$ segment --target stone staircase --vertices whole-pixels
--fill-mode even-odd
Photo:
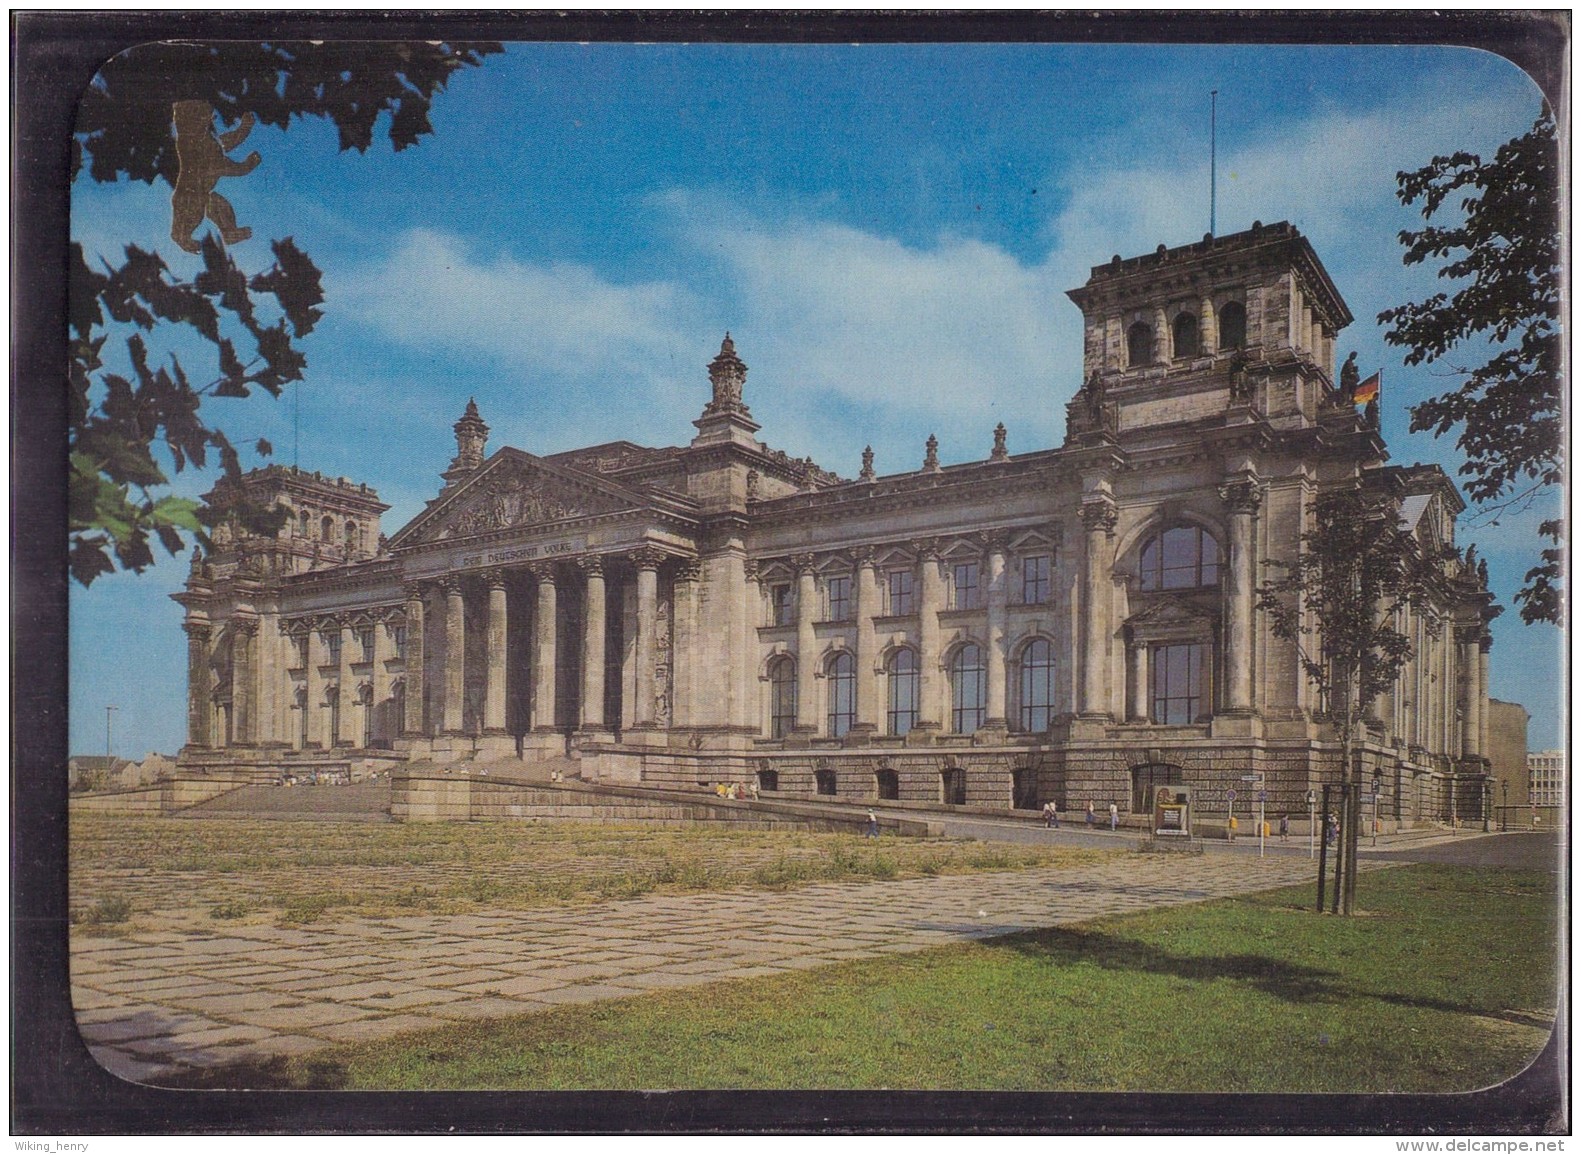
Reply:
[[[350,784],[336,785],[253,785],[245,786],[175,813],[174,817],[201,818],[259,818],[346,821],[390,821],[391,785],[388,777]]]

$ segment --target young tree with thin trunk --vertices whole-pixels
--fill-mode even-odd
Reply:
[[[1267,615],[1273,635],[1295,643],[1304,672],[1316,688],[1340,740],[1343,784],[1341,868],[1344,876],[1341,910],[1353,914],[1360,807],[1361,767],[1355,753],[1364,722],[1377,698],[1394,684],[1414,651],[1408,638],[1394,627],[1400,608],[1424,604],[1435,583],[1443,580],[1445,556],[1427,553],[1401,525],[1394,498],[1349,487],[1324,493],[1317,498],[1313,528],[1302,535],[1298,554],[1291,560],[1264,563],[1280,575],[1265,581],[1257,590],[1257,604]]]

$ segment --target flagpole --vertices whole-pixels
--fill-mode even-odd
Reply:
[[[1216,236],[1216,102],[1217,90],[1211,90],[1210,127],[1210,236]]]

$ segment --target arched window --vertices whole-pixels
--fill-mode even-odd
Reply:
[[[333,543],[334,535],[334,525],[332,517],[327,515],[322,518],[321,527],[320,539],[327,543]]]
[[[815,788],[817,794],[827,796],[835,796],[837,792],[837,776],[835,771],[826,764],[820,764],[815,770]]]
[[[1141,590],[1188,589],[1214,585],[1218,581],[1219,553],[1217,543],[1210,534],[1196,526],[1178,526],[1166,530],[1150,539],[1141,550]]]
[[[1020,729],[1032,733],[1042,733],[1050,727],[1054,712],[1054,684],[1055,666],[1052,646],[1046,639],[1038,638],[1027,645],[1022,652],[1020,667]]]
[[[783,738],[789,734],[795,723],[796,703],[796,690],[795,667],[793,660],[782,656],[770,669],[770,730],[772,738]]]
[[[947,766],[941,771],[941,800],[947,805],[964,805],[967,799],[966,784],[966,773],[963,767]]]
[[[958,649],[950,661],[949,673],[952,701],[952,731],[959,734],[972,734],[983,724],[986,699],[986,672],[981,648],[972,642]]]
[[[841,653],[835,657],[828,667],[829,705],[827,720],[827,734],[831,737],[844,737],[849,731],[855,720],[855,660],[850,653]]]
[[[1149,365],[1153,363],[1153,348],[1154,340],[1153,329],[1148,323],[1139,321],[1131,325],[1127,332],[1128,365],[1132,367]]]
[[[358,547],[360,539],[358,523],[348,520],[344,529],[344,541],[346,552],[351,553]]]
[[[1200,351],[1198,318],[1190,312],[1181,312],[1174,318],[1173,331],[1174,357],[1195,357]]]
[[[392,686],[391,713],[386,737],[392,737],[406,729],[406,686],[404,680],[398,680]]]
[[[1014,809],[1025,810],[1040,810],[1042,803],[1039,796],[1037,770],[1029,766],[1019,766],[1012,769],[1012,805]]]
[[[777,771],[773,769],[759,769],[756,774],[757,782],[760,791],[773,792],[778,790],[778,778]]]
[[[918,721],[919,669],[915,652],[909,649],[900,649],[893,654],[888,665],[888,734],[903,738]]]
[[[305,509],[299,512],[298,525],[298,536],[306,541],[311,535],[311,521],[309,512]]]
[[[364,684],[358,687],[357,696],[358,703],[362,708],[362,739],[361,744],[363,748],[371,748],[375,737],[374,726],[375,716],[372,685]]]
[[[306,748],[309,740],[309,713],[307,692],[305,688],[298,688],[294,695],[295,705],[299,712],[298,725],[298,739],[297,748],[302,749]]]
[[[1221,308],[1218,315],[1219,335],[1219,350],[1242,349],[1246,343],[1246,310],[1239,302],[1229,302]]]
[[[889,766],[881,766],[875,773],[877,795],[880,800],[896,800],[900,799],[899,779],[898,772]]]

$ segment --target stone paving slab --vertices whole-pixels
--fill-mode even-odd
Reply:
[[[540,1012],[552,1006],[637,996],[646,992],[817,968],[841,960],[881,956],[1309,881],[1313,869],[1306,858],[1120,855],[1092,865],[848,884],[822,883],[792,891],[662,896],[535,912],[355,919],[305,930],[256,924],[220,929],[201,937],[136,932],[116,939],[73,933],[73,998],[90,1051],[110,1072],[135,1081],[156,1081],[164,1073],[258,1056],[298,1054],[338,1042],[371,1040],[448,1023]]]

